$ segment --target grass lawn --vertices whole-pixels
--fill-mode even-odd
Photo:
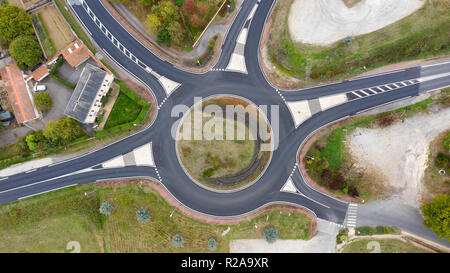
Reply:
[[[255,146],[255,142],[248,137],[250,133],[248,128],[243,124],[237,122],[235,131],[242,130],[246,136],[244,140],[181,140],[177,143],[181,160],[184,166],[193,177],[199,181],[210,177],[214,178],[238,172],[250,164],[253,157]],[[228,119],[221,119],[217,121],[222,123],[225,129]],[[204,118],[204,124],[212,119],[210,118]],[[186,119],[183,124],[188,124]],[[228,122],[234,122],[232,120]]]
[[[170,217],[173,208],[154,190],[148,186],[128,186],[117,188],[100,188],[93,184],[87,184],[57,191],[19,201],[11,204],[0,206],[0,235],[4,238],[0,242],[0,252],[64,252],[69,241],[80,241],[81,252],[99,252],[102,248],[107,252],[208,252],[207,243],[208,239],[212,237],[216,239],[218,243],[217,252],[228,252],[230,239],[262,238],[262,231],[267,224],[279,228],[279,239],[308,239],[311,222],[306,216],[298,213],[275,210],[269,213],[237,225],[229,225],[231,229],[227,235],[221,236],[228,226],[207,224],[187,217],[177,211]],[[140,224],[135,217],[136,210],[143,206],[148,208],[151,219],[147,224]],[[103,200],[108,200],[114,207],[112,214],[107,217],[99,214],[99,206]],[[181,233],[185,242],[183,248],[176,248],[171,244],[172,236],[177,233]],[[91,192],[86,198],[84,192]]]
[[[344,253],[369,253],[375,250],[373,248],[368,246],[369,242],[374,241],[379,243],[380,247],[381,253],[425,253],[430,252],[422,248],[416,246],[409,242],[404,242],[398,239],[357,239],[347,244],[345,248],[341,251]]]
[[[112,109],[107,121],[105,125],[105,129],[111,128],[122,124],[134,121],[138,116],[141,110],[142,110],[142,106],[137,103],[121,91]]]
[[[81,245],[83,252],[100,252],[100,246],[96,238],[98,231],[101,226],[101,219],[98,215],[98,199],[94,194],[87,198],[79,191],[72,189],[67,189],[57,192],[51,193],[0,207],[0,235],[2,239],[0,242],[0,252],[65,252],[67,243],[71,241],[78,241]]]
[[[352,43],[346,45],[343,40],[328,46],[321,46],[309,45],[292,41],[289,34],[287,20],[293,0],[278,1],[272,17],[273,19],[270,32],[272,37],[268,42],[268,52],[271,62],[284,74],[297,78],[306,80],[298,84],[303,86],[315,84],[319,81],[343,78],[364,72],[363,65],[370,69],[402,61],[442,55],[448,55],[450,51],[450,3],[446,0],[427,1],[420,10],[386,27],[372,33],[356,36]],[[311,68],[310,78],[305,79],[307,67]],[[356,1],[348,0],[346,4],[353,5]]]

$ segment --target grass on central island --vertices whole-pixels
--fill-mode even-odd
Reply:
[[[309,239],[310,220],[302,214],[294,212],[288,213],[280,210],[276,210],[236,225],[215,225],[201,222],[190,218],[176,211],[169,217],[174,209],[152,188],[148,186],[129,186],[114,188],[100,188],[93,183],[64,189],[33,197],[9,204],[0,206],[0,252],[70,252],[65,248],[70,241],[80,242],[82,252],[208,252],[208,238],[215,238],[218,243],[217,252],[229,252],[229,242],[233,239],[239,239],[262,238],[262,230],[268,225],[278,227],[280,239]],[[143,225],[136,220],[136,210],[142,207],[148,208],[151,220]],[[114,207],[111,216],[104,216],[99,213],[99,206],[104,200],[108,200]],[[172,236],[179,232],[184,238],[184,248],[175,248],[172,244]],[[223,237],[222,233],[230,226],[231,230]]]
[[[243,124],[225,119],[218,120],[223,124],[225,138],[226,122],[233,122],[235,126],[235,135],[239,131],[245,132],[245,138],[241,140],[188,140],[181,139],[178,144],[180,157],[184,167],[197,181],[202,181],[207,178],[215,178],[235,173],[243,169],[249,165],[253,157],[255,146],[255,141],[250,139],[250,130]],[[184,121],[180,134],[182,134],[186,121]],[[204,124],[210,120],[204,117]],[[194,136],[194,129],[191,135]]]

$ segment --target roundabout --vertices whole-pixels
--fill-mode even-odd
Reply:
[[[299,147],[316,131],[329,124],[372,108],[443,86],[450,81],[445,78],[436,78],[428,84],[411,84],[390,92],[385,92],[356,99],[347,99],[346,93],[379,85],[420,78],[422,73],[433,75],[449,70],[446,66],[423,69],[419,67],[366,78],[362,78],[299,90],[278,90],[267,81],[259,62],[260,41],[267,18],[273,8],[274,0],[245,0],[223,40],[219,58],[210,71],[201,74],[180,69],[155,55],[134,37],[109,13],[100,0],[80,1],[67,1],[72,11],[106,56],[148,88],[157,100],[157,114],[153,123],[136,133],[100,149],[66,161],[36,169],[31,173],[23,172],[0,180],[0,203],[13,202],[23,197],[68,186],[105,180],[137,177],[155,179],[183,206],[197,213],[214,217],[227,218],[245,215],[270,204],[289,204],[307,209],[319,218],[344,226],[349,204],[333,198],[310,187],[297,166],[296,160]],[[154,166],[129,165],[105,168],[102,163],[124,156],[145,145],[153,147],[146,152],[153,154]],[[227,106],[241,106],[256,110],[255,114],[247,114],[248,119],[238,120],[237,115],[227,118]],[[226,69],[239,52],[246,68],[240,72]],[[199,128],[187,126],[185,122],[194,118],[186,118],[197,106],[200,112]],[[266,121],[256,127],[266,129],[269,138],[252,129],[251,120],[262,120]],[[221,125],[233,123],[232,139],[217,137],[228,132]],[[329,107],[322,106],[336,95],[344,97],[344,101]],[[188,131],[193,136],[200,132],[200,139],[179,137]],[[244,132],[244,138],[237,138],[238,132]],[[238,39],[242,33],[246,33],[245,39]],[[107,33],[98,23],[108,27]],[[295,108],[290,105],[298,105],[305,108]],[[164,83],[171,83],[169,90]],[[180,130],[185,123],[187,130]],[[261,149],[265,145],[272,149]]]
[[[273,149],[273,136],[267,119],[261,110],[254,104],[249,101],[237,96],[216,95],[196,103],[183,117],[177,131],[176,140],[177,156],[187,175],[195,182],[209,189],[222,192],[239,190],[257,181],[269,164]]]

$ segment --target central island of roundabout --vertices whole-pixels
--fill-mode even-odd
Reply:
[[[228,95],[216,95],[202,100],[193,105],[190,110],[186,112],[178,126],[176,138],[176,149],[178,160],[187,176],[201,187],[218,192],[230,192],[243,189],[255,183],[264,172],[269,164],[272,156],[273,146],[272,142],[273,136],[271,128],[264,112],[250,101],[241,97]]]

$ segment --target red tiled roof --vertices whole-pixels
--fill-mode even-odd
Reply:
[[[16,63],[13,60],[10,64],[0,70],[0,74],[5,86],[11,106],[12,106],[15,117],[18,123],[23,123],[36,118],[37,117],[29,94],[22,73]]]
[[[40,81],[41,80],[46,76],[48,75],[50,71],[46,66],[44,63],[43,65],[42,65],[34,71],[28,76],[27,80],[32,78],[36,81]]]

